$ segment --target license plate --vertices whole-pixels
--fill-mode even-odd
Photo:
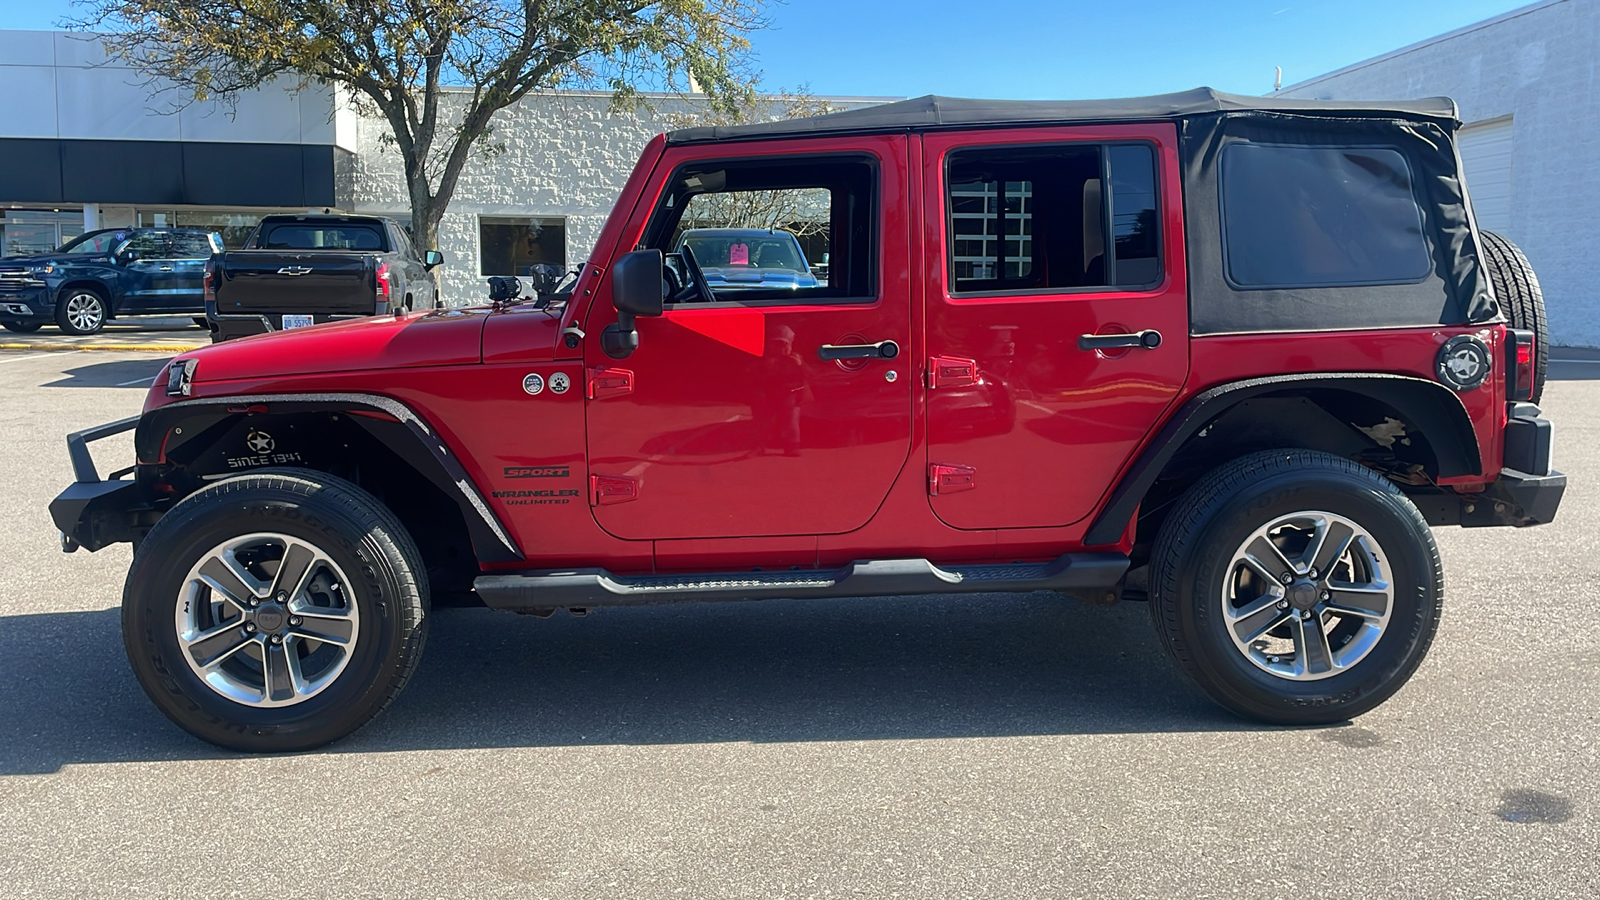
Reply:
[[[289,315],[287,314],[282,316],[282,326],[284,330],[310,326],[314,324],[314,316],[310,315]]]

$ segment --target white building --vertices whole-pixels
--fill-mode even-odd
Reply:
[[[1553,344],[1600,347],[1600,296],[1596,248],[1600,246],[1600,35],[1600,0],[1544,0],[1514,11],[1285,88],[1280,95],[1316,99],[1407,99],[1442,95],[1455,98],[1464,124],[1459,143],[1469,189],[1479,226],[1502,233],[1522,247],[1538,273],[1545,295]]]
[[[409,207],[398,149],[385,141],[386,123],[354,114],[329,88],[298,87],[294,79],[239,97],[233,114],[214,102],[184,106],[114,59],[110,61],[94,36],[46,31],[0,31],[0,84],[10,102],[0,122],[0,251],[7,255],[51,249],[72,236],[97,227],[168,225],[214,229],[236,247],[262,214],[323,208],[391,216],[409,226]],[[464,171],[441,226],[440,247],[446,257],[440,284],[447,300],[458,304],[483,298],[486,275],[519,274],[533,262],[575,266],[585,258],[646,141],[692,109],[688,101],[658,96],[639,114],[613,114],[607,94],[565,92],[531,96],[494,116],[491,135]],[[827,98],[844,107],[874,100]]]

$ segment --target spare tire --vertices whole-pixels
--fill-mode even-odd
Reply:
[[[1518,247],[1501,235],[1483,230],[1481,234],[1486,267],[1496,297],[1512,328],[1534,332],[1535,338],[1534,354],[1535,368],[1531,401],[1538,403],[1545,383],[1549,345],[1544,301],[1538,280],[1526,257]]]

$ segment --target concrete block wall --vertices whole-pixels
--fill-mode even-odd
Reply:
[[[1552,342],[1558,345],[1600,347],[1600,272],[1595,249],[1600,246],[1600,51],[1600,0],[1545,0],[1504,15],[1284,89],[1280,95],[1322,99],[1406,99],[1442,95],[1454,98],[1467,125],[1511,115],[1513,127],[1511,221],[1507,236],[1522,247],[1538,273],[1546,298]]]
[[[530,96],[497,114],[484,144],[496,149],[478,152],[465,169],[441,225],[439,244],[447,260],[441,272],[441,294],[452,306],[482,302],[488,296],[483,274],[479,269],[479,217],[563,217],[566,222],[567,267],[574,267],[586,259],[643,147],[653,136],[671,127],[669,116],[687,113],[693,101],[655,98],[648,109],[619,113],[611,111],[609,94],[565,93]],[[409,220],[409,208],[399,150],[383,138],[389,131],[382,120],[360,118],[357,127],[359,149],[355,156],[355,210]]]

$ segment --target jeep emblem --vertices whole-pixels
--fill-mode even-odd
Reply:
[[[544,390],[545,384],[544,379],[538,373],[531,373],[526,375],[522,382],[522,388],[528,395],[536,395],[540,393]]]
[[[246,444],[251,452],[259,455],[270,453],[275,449],[275,441],[267,432],[251,430],[246,437]]]
[[[1460,335],[1448,340],[1441,348],[1436,359],[1436,370],[1439,381],[1458,392],[1466,392],[1477,388],[1485,382],[1491,369],[1490,356],[1487,345],[1477,337],[1469,335]]]

